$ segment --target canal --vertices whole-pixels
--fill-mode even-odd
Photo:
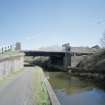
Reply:
[[[62,105],[105,105],[105,93],[104,89],[103,89],[105,84],[104,84],[101,89],[101,84],[92,82],[93,81],[87,80],[86,80],[82,78],[71,76],[66,73],[62,72],[45,72],[45,74],[46,74],[48,78],[49,76],[49,81],[51,84],[61,104]]]

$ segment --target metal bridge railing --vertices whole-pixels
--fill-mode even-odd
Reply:
[[[4,46],[0,48],[0,54],[5,54],[3,53],[15,51],[15,45],[7,45],[9,46]]]

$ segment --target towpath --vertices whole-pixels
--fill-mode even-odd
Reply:
[[[33,96],[32,85],[32,77],[33,69],[29,68],[25,68],[25,69],[24,73],[23,73],[15,78],[15,79],[12,80],[8,83],[3,86],[0,86],[0,105],[36,105],[35,100],[33,100]]]

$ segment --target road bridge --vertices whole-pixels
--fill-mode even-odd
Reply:
[[[65,51],[42,51],[38,50],[40,51],[36,50],[24,50],[26,51],[22,51],[24,52],[26,56],[65,56]]]
[[[27,50],[23,51],[25,54],[25,56],[31,56],[35,57],[40,56],[46,56],[50,57],[50,64],[63,66],[65,68],[69,67],[67,66],[72,66],[72,64],[73,64],[75,59],[73,58],[76,58],[81,59],[76,62],[80,63],[78,62],[82,59],[79,58],[83,56],[81,55],[91,55],[95,52],[93,52],[89,49],[87,52],[85,48],[85,52],[83,48],[82,49],[81,51],[80,48],[76,49],[76,50],[72,48],[70,49],[72,50],[66,51],[67,50],[63,51],[48,51],[34,50]]]
[[[70,52],[60,51],[42,51],[38,50],[40,51],[36,50],[38,51],[34,50],[26,50],[25,52],[24,50],[25,56],[34,56],[32,57],[41,56],[46,56],[50,57],[50,64],[55,65],[63,66],[65,69],[66,67],[71,65],[71,56],[70,58],[71,54]]]

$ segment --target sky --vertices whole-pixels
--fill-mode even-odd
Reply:
[[[90,46],[90,47],[100,43],[100,39],[105,31],[105,0],[0,0],[0,46],[11,44],[13,44],[16,42],[21,42],[23,50],[24,49],[36,49],[41,47],[45,47],[55,45],[61,45],[69,42],[71,46]]]

